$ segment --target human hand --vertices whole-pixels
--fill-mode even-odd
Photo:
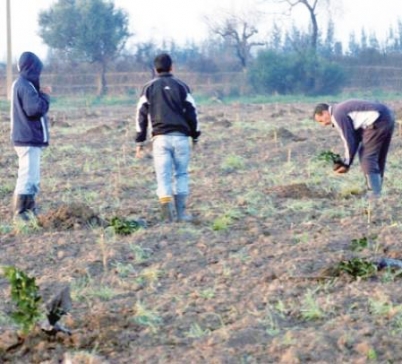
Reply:
[[[349,168],[350,167],[346,164],[344,162],[342,158],[338,157],[339,158],[334,159],[333,164],[333,171],[338,174],[343,174],[348,172]]]
[[[143,150],[143,146],[137,146],[136,149],[136,155],[135,153],[136,158],[140,159],[143,158],[144,155]]]
[[[52,92],[52,87],[48,85],[47,86],[41,87],[41,92],[45,93],[46,94],[51,94]]]
[[[344,174],[348,172],[349,171],[349,167],[345,165],[339,165],[335,170],[335,165],[334,168],[334,172],[337,174]]]

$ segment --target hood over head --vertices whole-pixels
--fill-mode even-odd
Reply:
[[[39,81],[41,72],[43,67],[43,65],[41,61],[35,53],[29,52],[25,52],[21,54],[18,63],[18,69],[21,76],[25,78],[32,83],[39,92],[40,86]]]

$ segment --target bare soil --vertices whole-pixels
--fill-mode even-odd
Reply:
[[[397,127],[391,149],[383,199],[372,211],[367,207],[363,176],[356,161],[349,173],[342,177],[334,175],[330,163],[318,159],[320,152],[328,150],[342,153],[342,144],[335,130],[321,127],[310,120],[313,104],[277,104],[263,105],[219,103],[198,108],[203,132],[199,145],[194,149],[190,168],[191,192],[188,209],[196,218],[194,223],[161,224],[150,146],[146,157],[140,160],[134,158],[135,107],[115,107],[52,112],[51,146],[43,154],[41,191],[37,199],[40,209],[38,226],[13,226],[10,206],[17,172],[17,159],[9,141],[9,121],[7,113],[0,114],[0,237],[1,247],[0,266],[15,266],[36,279],[44,304],[67,285],[71,288],[72,310],[61,321],[73,333],[48,336],[38,325],[26,336],[9,318],[16,306],[11,299],[9,281],[0,276],[0,363],[303,363],[402,363],[402,291],[399,271],[387,267],[367,277],[356,277],[335,269],[339,264],[356,258],[372,261],[382,257],[402,259],[402,204],[401,137]],[[107,222],[114,217],[145,221],[147,226],[128,235],[115,234]],[[357,250],[352,242],[364,238],[368,243]],[[401,115],[402,106],[393,101],[397,116]]]

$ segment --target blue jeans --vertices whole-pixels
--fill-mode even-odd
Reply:
[[[158,135],[153,138],[153,150],[154,164],[157,182],[157,194],[159,199],[172,196],[178,194],[189,195],[189,189],[188,166],[189,165],[191,150],[188,136],[176,133],[174,134]]]
[[[18,176],[14,193],[17,195],[35,195],[39,192],[40,176],[40,163],[42,148],[29,146],[25,147],[21,147],[15,146],[15,150],[18,156]]]

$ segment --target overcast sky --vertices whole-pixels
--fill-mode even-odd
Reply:
[[[248,9],[260,9],[272,14],[266,4],[263,0],[121,0],[115,0],[115,7],[127,10],[130,18],[130,31],[135,34],[128,45],[135,43],[151,40],[159,43],[163,40],[173,40],[182,46],[189,40],[200,41],[207,38],[208,32],[204,19],[205,15],[212,17],[224,9],[236,12]],[[364,27],[368,34],[373,31],[381,41],[390,26],[396,27],[398,19],[402,19],[402,7],[399,0],[343,0],[342,11],[334,12],[336,38],[346,42],[351,32],[356,32],[358,40],[360,36],[360,31]],[[42,44],[41,39],[37,36],[38,30],[37,20],[39,11],[48,9],[57,0],[11,0],[12,20],[12,29],[13,37],[12,41],[13,59],[17,59],[23,51],[33,51],[42,57],[46,56],[47,48]],[[0,0],[0,7],[0,61],[6,61],[6,0]],[[308,12],[303,6],[299,6],[299,11],[293,13],[293,18],[296,24],[308,23]],[[261,36],[267,34],[270,24],[273,20],[273,16],[266,15],[259,28]],[[323,15],[319,14],[318,20],[321,21]]]

